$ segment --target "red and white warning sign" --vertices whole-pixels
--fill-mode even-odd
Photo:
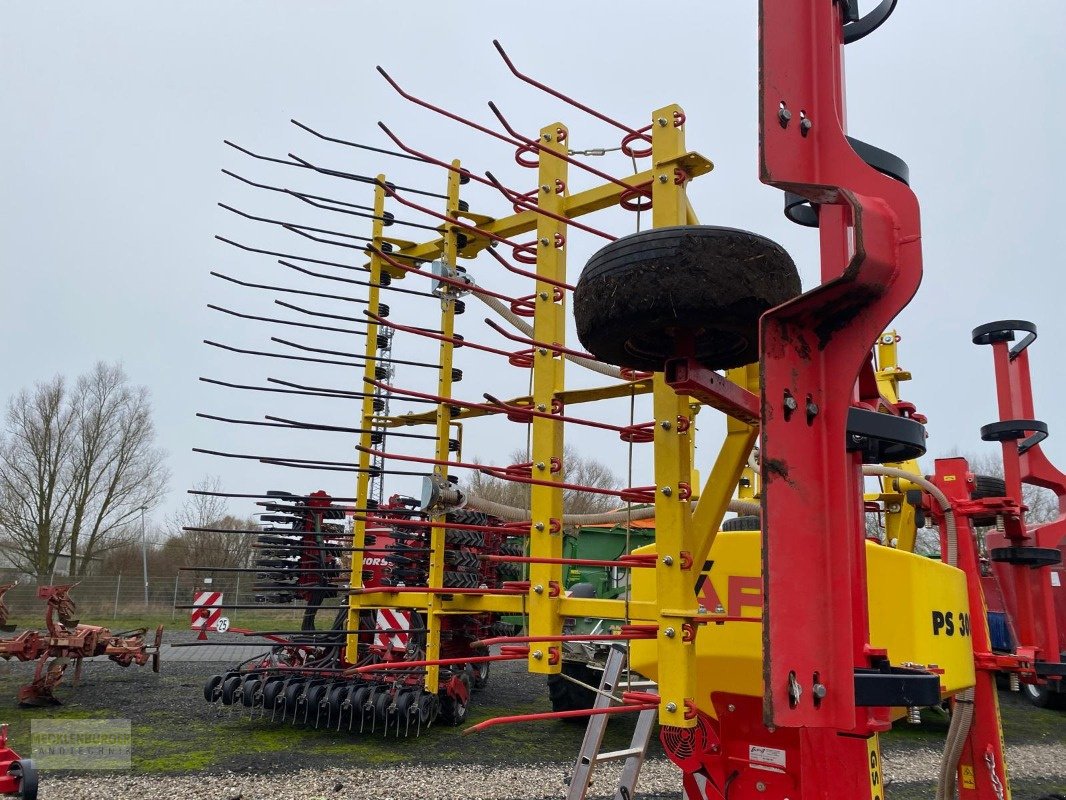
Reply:
[[[382,608],[377,610],[376,617],[376,626],[379,632],[376,636],[376,643],[382,646],[402,650],[406,650],[410,637],[409,631],[411,623],[410,612],[405,612]]]
[[[229,619],[222,616],[222,610],[223,593],[209,590],[194,592],[193,604],[194,608],[191,614],[191,629],[203,632],[209,631],[216,632],[225,632],[229,627]]]

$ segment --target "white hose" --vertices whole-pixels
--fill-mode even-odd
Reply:
[[[563,514],[562,525],[579,525],[618,524],[633,520],[649,519],[655,516],[655,507],[650,505],[642,508],[590,514]],[[522,521],[530,519],[530,510],[503,504],[469,493],[467,497],[467,507],[510,521]],[[728,505],[728,510],[741,514],[755,515],[759,514],[759,504],[748,501],[731,500]]]

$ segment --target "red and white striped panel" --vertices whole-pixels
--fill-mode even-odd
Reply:
[[[197,607],[191,611],[191,629],[216,631],[218,623],[223,611],[222,607],[223,593],[212,591],[198,591],[194,593],[193,605]]]
[[[376,611],[376,627],[380,632],[376,636],[376,644],[386,647],[405,651],[411,634],[398,631],[408,631],[411,625],[410,612],[399,611],[383,608]]]

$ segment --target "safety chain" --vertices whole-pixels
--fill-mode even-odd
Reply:
[[[993,750],[991,746],[986,748],[985,757],[985,762],[989,770],[990,778],[997,800],[1005,800],[1005,795],[1004,788],[997,775],[995,758]]]

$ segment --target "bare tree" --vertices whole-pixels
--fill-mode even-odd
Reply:
[[[0,531],[19,569],[36,574],[47,574],[53,570],[58,555],[68,545],[67,520],[70,492],[69,471],[75,421],[64,378],[57,376],[50,381],[36,384],[32,390],[22,390],[8,401],[5,430],[0,441]]]
[[[618,489],[620,481],[605,464],[581,455],[571,446],[567,444],[564,448],[562,475],[563,482],[605,489]],[[530,485],[489,476],[479,472],[472,472],[467,481],[468,488],[479,496],[502,504],[525,509],[530,508]],[[564,512],[568,514],[588,514],[605,512],[618,509],[623,505],[618,497],[612,494],[602,494],[566,489],[563,493]],[[510,458],[515,463],[528,461],[525,450],[516,450],[511,453]]]
[[[251,559],[253,535],[235,532],[257,530],[259,526],[255,518],[241,518],[230,514],[225,498],[209,494],[190,494],[171,520],[172,534],[163,545],[163,551],[176,566],[247,567]],[[192,488],[199,492],[221,492],[221,482],[216,476],[205,476]]]
[[[93,559],[137,534],[135,522],[143,507],[153,507],[165,491],[168,474],[164,464],[165,453],[154,446],[155,435],[147,389],[131,386],[121,366],[99,363],[88,373],[78,379],[71,391],[62,376],[19,393],[9,401],[5,430],[0,441],[0,522],[22,568],[42,575],[52,570],[60,553],[69,550],[71,575],[85,575]]]

